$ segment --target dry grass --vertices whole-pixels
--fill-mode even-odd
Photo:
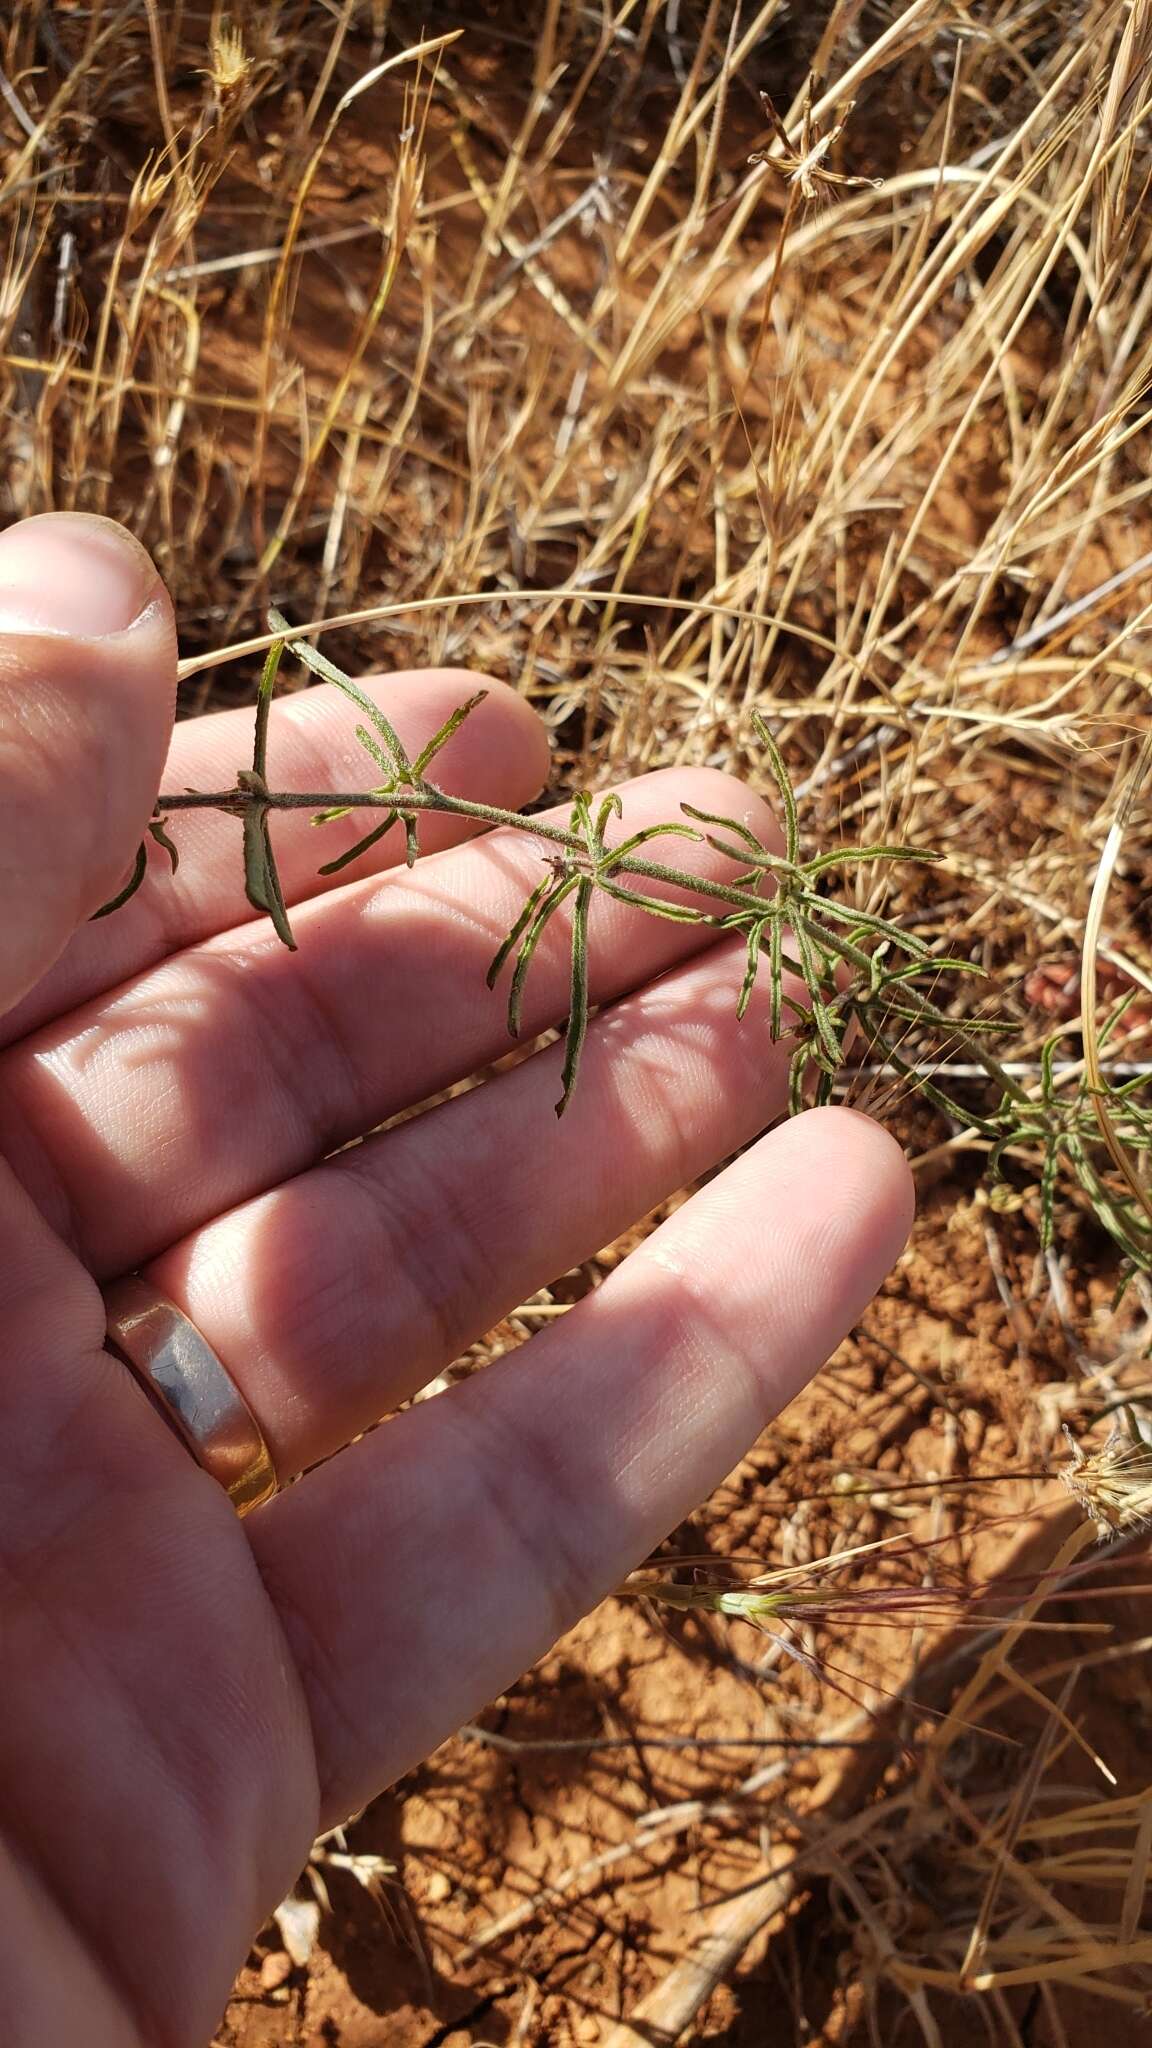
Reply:
[[[1017,1026],[1011,1071],[1044,1112],[1006,1145],[987,1218],[1011,1208],[1040,1230],[1047,1182],[1057,1175],[1056,1236],[1010,1311],[1065,1324],[1077,1281],[1116,1270],[1091,1211],[1121,1201],[1138,1251],[1148,1211],[1140,1109],[1152,1033],[1146,759],[1152,527],[1150,0],[760,3],[546,0],[533,27],[493,1],[425,15],[384,1],[193,10],[15,2],[1,30],[4,258],[0,299],[5,517],[65,505],[115,513],[151,547],[182,617],[187,709],[251,696],[253,660],[217,665],[221,649],[260,637],[270,602],[298,620],[384,609],[324,643],[347,668],[450,660],[509,677],[544,710],[555,735],[558,792],[679,760],[763,774],[753,715],[770,720],[801,794],[809,841],[929,844],[945,857],[933,870],[859,870],[856,900],[988,971],[979,1003]],[[856,1827],[815,1845],[869,1984],[898,1985],[930,2043],[936,1992],[980,1991],[994,2039],[1017,2040],[1005,1987],[1034,1982],[1059,2044],[1061,1983],[1140,2003],[1152,1951],[1137,1922],[1150,1836],[1144,1795],[1082,1806],[1051,1791],[1070,1735],[1050,1700],[1049,1734],[1026,1780],[980,1808],[943,1768],[861,1806]],[[944,1121],[915,1085],[927,1052],[912,1033],[893,1066],[866,1057],[850,1088],[896,1124],[928,1184],[990,1153],[988,1077],[954,1046],[946,1087],[973,1115]],[[1093,1079],[1137,1090],[1083,1170],[1045,1137],[1077,1095],[1087,1060]],[[945,1933],[916,1940],[901,1864],[917,1840],[952,1860],[957,1891]],[[1148,1298],[1138,1282],[1130,1331],[1107,1356],[1079,1354],[1074,1396],[1113,1401],[1139,1380]],[[1109,1900],[1082,1913],[1066,1903],[1065,1879]],[[556,1307],[546,1295],[524,1309],[510,1342]],[[1125,995],[1130,1007],[1103,1042],[1094,1024]],[[1038,1448],[1054,1441],[1059,1407],[1049,1400]],[[760,93],[768,92],[789,143],[768,127]]]

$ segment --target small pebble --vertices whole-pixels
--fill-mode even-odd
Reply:
[[[261,1964],[260,1979],[262,1989],[267,1993],[275,1991],[285,1984],[292,1973],[294,1966],[291,1958],[285,1951],[276,1951],[265,1956]]]
[[[446,1901],[451,1894],[452,1888],[451,1881],[446,1873],[442,1871],[434,1871],[428,1879],[427,1888],[427,1896],[429,1901],[434,1904],[440,1904]]]

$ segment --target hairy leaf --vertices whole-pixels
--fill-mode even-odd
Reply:
[[[399,736],[384,713],[366,693],[325,655],[301,637],[291,640],[293,652],[305,667],[322,679],[332,684],[357,704],[380,735],[388,751],[390,770],[403,782],[411,779],[411,765]],[[268,614],[270,630],[291,634],[289,622],[273,607]]]
[[[588,1025],[589,987],[587,933],[589,912],[593,891],[592,881],[585,879],[578,883],[572,921],[570,999],[565,1041],[565,1054],[562,1072],[562,1094],[555,1107],[558,1118],[565,1112],[575,1086]]]
[[[279,937],[290,950],[297,949],[286,911],[268,827],[268,804],[257,801],[248,804],[243,819],[244,864],[246,894],[253,907],[268,914]],[[267,785],[256,771],[241,770],[238,776],[238,784],[258,797],[267,793]]]

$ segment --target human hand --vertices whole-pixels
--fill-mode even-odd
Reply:
[[[300,813],[275,819],[278,858],[300,951],[290,956],[242,896],[237,824],[200,811],[176,822],[181,860],[107,921],[85,922],[124,878],[159,787],[227,787],[250,750],[250,711],[171,726],[176,648],[168,598],[139,547],[107,522],[51,516],[0,536],[0,1034],[0,1644],[0,1940],[9,2048],[203,2048],[255,1929],[297,1876],[316,1832],[348,1815],[514,1679],[710,1491],[849,1328],[900,1249],[910,1220],[909,1176],[894,1142],[860,1115],[823,1109],[781,1125],[676,1212],[606,1282],[519,1352],[341,1450],[527,1296],[765,1127],[783,1109],[788,1049],[770,1045],[766,1000],[735,1022],[744,941],[701,947],[699,930],[598,901],[592,926],[593,1018],[574,1104],[556,1125],[560,1046],[336,1158],[334,1149],[491,1061],[505,1049],[503,1010],[482,975],[539,862],[526,836],[500,832],[465,847],[459,820],[428,818],[418,867],[391,869],[394,834],[375,849],[377,872],[326,886],[314,868],[360,832],[355,818],[315,834]],[[242,1521],[105,1345],[102,1284],[137,1268],[195,1322],[257,1414],[281,1479],[324,1463]],[[544,732],[525,702],[497,684],[436,764],[447,787],[511,807],[530,799],[547,773]],[[268,751],[278,786],[355,787],[360,753],[345,702],[326,686],[278,702]],[[675,770],[627,786],[623,829],[674,816],[683,797],[772,830],[761,802],[712,770]],[[472,677],[437,670],[373,684],[413,749],[468,692]],[[560,933],[549,933],[528,988],[526,1032],[561,1021],[568,987]],[[709,849],[677,849],[708,873]]]

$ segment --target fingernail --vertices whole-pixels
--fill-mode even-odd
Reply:
[[[116,522],[91,514],[49,513],[28,518],[0,532],[0,631],[33,631],[97,638],[124,632],[135,622],[156,590],[158,578],[153,563],[141,545]]]

